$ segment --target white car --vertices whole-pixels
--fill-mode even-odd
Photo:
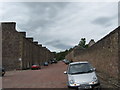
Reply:
[[[95,72],[95,68],[93,68],[89,62],[85,61],[83,62],[74,62],[69,64],[68,66],[68,70],[63,73],[66,74],[67,74],[68,80],[67,85],[69,86],[67,87],[71,87],[78,88],[79,90],[82,89],[91,89],[95,88],[100,89],[100,84],[97,76]]]

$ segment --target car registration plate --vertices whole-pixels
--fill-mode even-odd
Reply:
[[[93,87],[89,85],[82,85],[78,87],[78,90],[81,89],[91,89]]]

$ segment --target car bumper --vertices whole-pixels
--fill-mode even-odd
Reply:
[[[78,86],[70,86],[68,85],[69,88],[74,88],[85,89],[89,89],[100,88],[100,83],[96,83],[98,84],[90,85],[91,84],[87,85],[85,84]]]
[[[34,67],[30,68],[34,70],[35,69],[40,69],[40,67]]]

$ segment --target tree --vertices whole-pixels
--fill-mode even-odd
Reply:
[[[68,53],[70,51],[66,50],[58,53],[56,53],[56,59],[59,60],[63,60]]]
[[[81,38],[81,39],[78,45],[80,48],[84,49],[88,47],[88,44],[86,44],[86,38]]]
[[[78,45],[80,48],[85,48],[86,40],[85,38],[81,38],[81,39]]]

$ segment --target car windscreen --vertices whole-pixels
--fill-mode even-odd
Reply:
[[[68,71],[69,74],[79,74],[86,73],[90,73],[94,71],[92,66],[90,65],[92,64],[86,63],[80,63],[78,64],[73,64],[69,66]]]

